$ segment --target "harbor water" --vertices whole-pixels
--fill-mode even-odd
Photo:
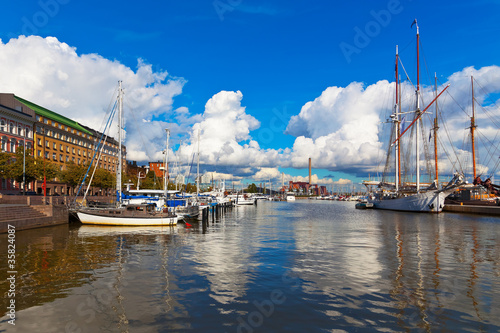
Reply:
[[[182,223],[173,227],[105,227],[82,225],[67,225],[15,232],[15,267],[7,267],[8,234],[0,234],[0,290],[3,296],[0,306],[0,332],[339,332],[500,332],[500,218],[449,213],[437,215],[354,209],[354,202],[298,200],[294,202],[259,202],[257,206],[235,207],[204,228],[201,222],[188,221],[191,226]],[[10,271],[15,269],[15,322],[9,316]]]

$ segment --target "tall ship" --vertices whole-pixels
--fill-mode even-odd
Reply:
[[[392,129],[383,181],[379,183],[375,192],[369,197],[368,202],[373,204],[373,208],[399,211],[440,213],[444,206],[445,198],[464,182],[462,175],[456,173],[449,183],[441,187],[438,178],[437,146],[435,141],[435,167],[434,179],[426,184],[421,182],[420,168],[421,164],[421,145],[428,144],[421,134],[422,116],[437,100],[442,93],[449,87],[447,85],[438,95],[437,91],[434,99],[425,108],[421,109],[421,99],[419,50],[420,38],[417,20],[411,24],[416,26],[417,62],[417,79],[415,87],[415,103],[414,110],[403,112],[401,106],[401,84],[398,71],[400,62],[398,48],[396,46],[395,86],[395,102],[393,111],[388,122],[392,124]],[[413,149],[412,157],[414,162],[412,167],[409,161],[405,163],[405,170],[413,169],[412,181],[403,182],[402,175],[402,149],[407,157]],[[413,119],[409,125],[403,130],[401,121],[407,117]],[[411,133],[411,141],[403,145],[404,133]],[[437,132],[437,112],[436,114],[434,132],[435,140]],[[430,165],[432,161],[426,160],[422,164]],[[432,177],[432,173],[429,169],[429,176]],[[365,183],[367,187],[373,183]],[[389,166],[391,159],[394,164]],[[424,146],[426,152],[428,147]],[[392,168],[392,174],[389,173]]]

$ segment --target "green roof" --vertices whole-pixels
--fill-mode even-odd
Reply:
[[[67,126],[74,128],[83,132],[87,134],[92,135],[92,133],[83,127],[75,121],[65,117],[55,112],[49,110],[36,104],[21,98],[17,96],[14,96],[16,100],[17,100],[25,105],[35,111],[35,113],[50,119]]]

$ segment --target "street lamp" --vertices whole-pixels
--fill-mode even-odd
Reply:
[[[25,159],[26,161],[25,154],[26,147],[25,140],[25,135],[26,131],[24,131],[23,136],[23,195],[26,195],[26,191],[25,189],[26,185],[25,180]]]

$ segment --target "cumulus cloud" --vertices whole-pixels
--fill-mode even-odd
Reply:
[[[250,136],[250,132],[258,128],[261,124],[257,119],[246,112],[246,108],[241,103],[243,95],[240,91],[221,91],[213,96],[206,104],[201,121],[193,125],[190,140],[182,146],[182,154],[181,159],[185,161],[190,159],[189,155],[197,150],[198,132],[200,139],[200,159],[202,164],[220,167],[226,167],[229,172],[235,172],[253,174],[253,168],[280,164],[280,156],[278,150],[260,148],[259,143]]]
[[[362,83],[354,82],[346,87],[329,87],[316,99],[305,104],[298,115],[292,117],[287,127],[286,132],[297,137],[290,155],[290,166],[299,168],[307,166],[308,158],[312,157],[315,167],[333,170],[352,170],[357,171],[371,168],[380,156],[382,144],[379,140],[379,131],[380,115],[388,103],[387,97],[394,85],[386,81],[380,81],[365,88]]]
[[[113,61],[96,54],[78,54],[75,48],[53,37],[21,36],[10,40],[7,44],[0,41],[0,72],[3,78],[10,78],[0,81],[0,91],[15,94],[95,129],[99,130],[112,99],[118,81],[122,79],[125,92],[125,116],[127,135],[128,158],[138,160],[154,159],[156,151],[161,151],[166,123],[151,121],[154,117],[163,117],[168,114],[172,114],[182,120],[179,126],[189,125],[189,115],[184,110],[172,111],[173,98],[181,93],[185,80],[181,78],[171,78],[166,71],[154,72],[152,66],[139,59],[135,71],[117,61]],[[140,141],[148,142],[148,149],[144,149]],[[116,130],[112,135],[116,137]]]
[[[253,178],[257,181],[280,178],[279,167],[306,168],[311,157],[314,168],[357,174],[377,170],[385,155],[388,128],[381,125],[392,110],[394,83],[383,80],[371,85],[355,82],[344,87],[332,86],[319,93],[318,97],[306,103],[297,114],[290,118],[285,133],[296,137],[292,147],[277,149],[263,149],[252,132],[260,128],[260,121],[245,108],[242,91],[220,91],[209,99],[202,114],[192,114],[187,107],[172,108],[174,98],[181,93],[186,80],[171,76],[165,71],[154,71],[151,65],[139,58],[136,69],[132,69],[115,60],[109,60],[97,54],[78,54],[76,49],[52,37],[21,36],[4,43],[0,40],[0,73],[4,80],[0,81],[0,91],[15,94],[98,130],[111,103],[118,81],[122,79],[125,93],[127,159],[141,161],[162,160],[165,147],[165,128],[169,129],[172,137],[187,136],[179,151],[170,150],[171,158],[185,165],[191,162],[196,151],[199,130],[202,171],[216,171],[226,175]],[[453,145],[465,152],[456,155],[466,155],[468,148],[459,144],[466,141],[471,106],[470,75],[477,81],[476,98],[478,109],[476,116],[480,141],[489,142],[491,147],[496,147],[500,114],[494,94],[500,92],[500,66],[489,66],[478,69],[468,67],[448,77],[442,85],[450,84],[450,88],[439,100],[443,120],[448,122],[440,126],[441,136],[450,133],[450,144],[442,144],[448,148]],[[406,112],[411,108],[414,89],[409,82],[404,82],[403,102]],[[422,86],[424,105],[434,98],[433,86]],[[493,170],[482,157],[487,154],[482,150],[480,156],[481,170]],[[448,162],[447,167],[457,166],[458,162]],[[328,178],[317,182],[329,183]]]

